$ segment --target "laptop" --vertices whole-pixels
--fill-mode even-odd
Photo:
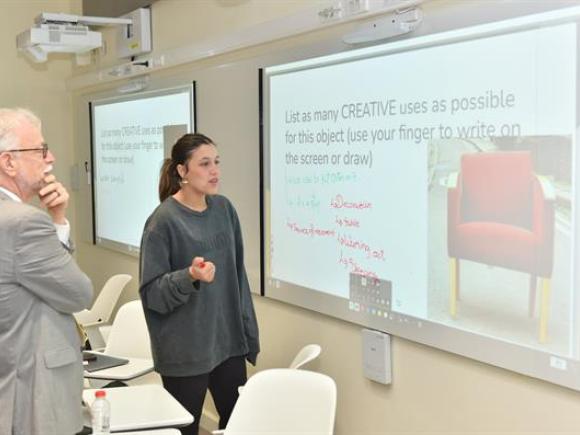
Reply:
[[[105,369],[122,365],[126,364],[130,361],[128,359],[116,357],[95,352],[83,351],[83,369],[89,372],[92,372]]]

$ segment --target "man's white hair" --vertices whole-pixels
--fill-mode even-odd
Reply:
[[[32,111],[22,108],[0,108],[0,152],[18,148],[19,144],[19,139],[14,131],[24,123],[29,123],[34,127],[40,129],[41,127],[41,121]]]

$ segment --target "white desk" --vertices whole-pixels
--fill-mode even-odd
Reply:
[[[181,432],[177,429],[158,429],[154,430],[149,430],[133,432],[116,432],[116,435],[181,435]]]
[[[154,366],[152,360],[147,358],[135,358],[119,357],[130,360],[127,364],[100,370],[89,372],[85,370],[84,375],[85,378],[93,379],[116,380],[124,381],[125,380],[130,380],[153,371]],[[92,353],[98,354],[98,352],[89,352]]]
[[[110,422],[111,432],[116,432],[147,429],[177,427],[189,425],[193,422],[193,416],[160,385],[144,385],[140,386],[134,386],[105,389],[111,408],[111,417]],[[88,389],[83,391],[83,399],[89,408],[93,401],[96,389]],[[85,426],[91,427],[89,409],[84,410]]]

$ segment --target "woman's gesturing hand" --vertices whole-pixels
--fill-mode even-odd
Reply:
[[[192,278],[192,279],[207,282],[209,283],[213,281],[215,273],[215,265],[209,261],[205,261],[203,257],[195,257],[192,261],[192,263],[189,269],[189,272]]]

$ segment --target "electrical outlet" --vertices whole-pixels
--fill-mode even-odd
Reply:
[[[343,16],[343,10],[342,6],[340,2],[332,4],[318,12],[318,16],[321,23],[325,23],[326,22],[340,20]]]
[[[153,67],[161,67],[165,65],[165,57],[162,55],[157,58],[152,58],[151,61],[150,66]]]
[[[346,15],[354,15],[362,13],[368,12],[370,7],[369,4],[369,0],[346,0]]]
[[[108,49],[107,41],[104,39],[103,39],[101,47],[97,49],[97,54],[98,52],[99,56],[104,57],[107,55]]]

